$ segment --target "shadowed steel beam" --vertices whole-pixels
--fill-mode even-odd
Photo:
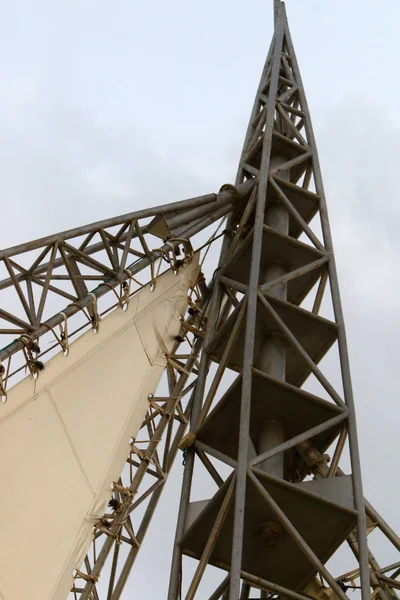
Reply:
[[[220,600],[222,596],[222,595],[227,589],[229,585],[229,574],[221,583],[218,587],[212,594],[209,598],[209,600]]]
[[[240,600],[248,600],[251,589],[251,588],[248,582],[243,582],[241,591]]]

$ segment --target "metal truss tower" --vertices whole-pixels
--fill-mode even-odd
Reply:
[[[252,587],[261,589],[261,597],[303,598],[313,595],[346,599],[346,577],[334,576],[325,564],[346,539],[357,559],[361,598],[393,598],[400,587],[393,576],[386,578],[366,544],[370,524],[380,527],[399,551],[399,541],[364,500],[352,389],[344,323],[324,190],[309,110],[289,30],[284,2],[274,1],[275,31],[255,100],[239,164],[236,186],[251,179],[255,183],[249,201],[237,204],[228,224],[233,236],[225,238],[209,310],[204,349],[194,399],[190,431],[183,443],[187,451],[168,600],[180,599],[185,555],[198,560],[194,574],[186,580],[185,600],[195,597],[208,564],[229,572],[210,598],[249,599]],[[196,485],[196,463],[200,452],[231,468],[228,478],[210,470],[218,489],[211,499],[191,501],[191,489]],[[341,381],[328,376],[319,365],[326,353],[336,347]],[[346,476],[339,465],[344,449],[348,447],[352,472]],[[302,389],[312,376],[319,382],[321,393],[314,395]],[[227,371],[237,373],[228,390],[222,382]],[[330,310],[330,319],[320,316],[321,309]],[[333,444],[332,461],[324,452]],[[392,569],[398,574],[398,562]]]
[[[251,114],[235,185],[225,184],[219,192],[108,219],[0,251],[0,396],[5,406],[0,409],[0,440],[16,414],[26,429],[22,432],[9,431],[21,461],[37,447],[24,436],[32,427],[31,416],[24,421],[24,406],[37,410],[40,386],[47,386],[58,350],[66,355],[64,371],[71,370],[70,356],[89,344],[92,355],[98,348],[82,334],[87,329],[102,333],[103,321],[127,323],[119,312],[147,317],[141,331],[147,345],[150,330],[153,347],[145,352],[157,374],[165,367],[166,380],[160,393],[140,388],[135,397],[142,409],[134,414],[138,427],[127,437],[104,424],[101,440],[94,434],[99,411],[91,409],[88,401],[71,421],[91,453],[90,469],[104,471],[102,446],[119,447],[119,476],[105,482],[84,517],[84,533],[71,549],[59,551],[61,569],[25,546],[43,538],[62,540],[68,510],[57,513],[57,499],[63,495],[47,473],[33,473],[37,487],[52,485],[50,494],[26,499],[26,489],[9,486],[0,503],[0,526],[8,544],[0,543],[0,599],[20,600],[24,584],[34,600],[62,600],[61,580],[71,600],[120,600],[179,449],[183,451],[185,464],[167,600],[245,600],[249,598],[347,600],[347,591],[356,589],[362,599],[396,600],[400,584],[400,538],[364,498],[346,337],[323,184],[309,111],[287,22],[284,2],[274,0],[275,30]],[[115,379],[108,396],[99,384],[97,389],[114,422],[121,409],[112,391],[122,387],[125,400],[131,391],[129,382]],[[215,241],[222,240],[219,264],[207,283],[198,265],[205,270],[204,258]],[[33,383],[34,395],[15,407],[12,382],[22,378],[22,391]],[[18,528],[7,520],[22,515],[18,507],[31,508],[34,518]],[[167,285],[168,324],[160,334],[158,318]],[[8,448],[1,466],[0,474],[14,470],[13,448]],[[155,289],[158,303],[149,317],[146,304]],[[18,567],[26,581],[15,570],[17,542],[21,544]],[[93,380],[105,376],[97,362]],[[179,295],[171,282],[174,273],[180,282]],[[56,472],[64,470],[61,453]],[[211,236],[204,243],[204,233],[212,228]],[[51,459],[54,447],[43,448]],[[57,592],[40,592],[47,586]],[[38,421],[39,433],[46,427]]]

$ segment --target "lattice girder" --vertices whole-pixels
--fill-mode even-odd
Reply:
[[[230,212],[235,202],[248,194],[252,183],[247,183],[238,190],[232,186],[224,186],[219,194],[213,194],[120,216],[67,231],[0,251],[0,290],[3,300],[0,310],[0,360],[2,372],[1,390],[4,402],[9,379],[27,367],[35,376],[41,367],[40,337],[45,336],[53,343],[50,350],[45,339],[46,354],[55,346],[67,353],[70,338],[88,326],[96,328],[102,315],[118,305],[125,307],[132,295],[148,284],[154,285],[156,277],[169,268],[178,269],[194,252],[189,240]],[[161,218],[167,225],[171,221],[175,227],[166,230],[162,245],[154,223]]]
[[[283,2],[279,4],[274,36],[258,90],[240,162],[236,184],[253,180],[255,184],[249,201],[241,203],[229,221],[235,235],[223,245],[211,306],[190,427],[194,440],[185,469],[168,599],[203,597],[210,587],[201,587],[208,564],[229,572],[210,598],[248,598],[252,588],[262,589],[262,597],[274,594],[300,599],[310,593],[345,599],[349,578],[331,573],[325,563],[346,539],[360,566],[353,580],[359,579],[363,600],[375,596],[393,598],[398,585],[396,577],[387,578],[367,545],[367,534],[376,526],[399,551],[399,539],[363,498],[354,406],[344,324],[324,191],[310,116],[288,26]],[[217,493],[210,499],[191,501],[191,489],[199,450],[209,455],[224,473]],[[324,357],[331,347],[337,355],[339,378],[327,370]],[[194,575],[185,579],[183,555],[198,559]],[[315,503],[314,509],[302,509],[297,496],[300,489]],[[351,473],[346,476],[338,465],[345,451],[350,453]],[[318,382],[318,395],[311,397],[302,387]],[[316,533],[307,522],[307,511],[314,511]],[[323,583],[317,585],[313,575],[319,575]],[[332,457],[324,454],[331,447]],[[329,534],[331,522],[337,523]]]

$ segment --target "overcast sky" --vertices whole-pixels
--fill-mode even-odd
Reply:
[[[2,201],[1,247],[116,214],[218,190],[223,183],[233,181],[247,121],[272,32],[272,0],[186,0],[114,0],[71,0],[64,2],[49,0],[3,2],[0,26],[0,86],[0,189]],[[400,151],[398,104],[400,85],[398,79],[400,2],[394,0],[288,0],[287,7],[292,33],[312,114],[324,175],[348,334],[356,401],[365,493],[393,526],[400,530],[400,520],[395,499],[400,491],[398,475],[399,464],[398,345],[400,326],[398,257],[400,209],[397,180]],[[132,590],[154,586],[154,597],[163,597],[165,582],[151,582],[150,553],[145,547],[124,599],[134,597]],[[173,528],[160,516],[151,539],[171,537]],[[178,491],[169,488],[164,505],[172,515]],[[157,560],[166,574],[169,560],[167,542]]]

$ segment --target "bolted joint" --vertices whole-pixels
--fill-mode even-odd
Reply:
[[[309,468],[312,473],[319,472],[322,476],[326,476],[328,469],[327,463],[331,462],[330,461],[330,456],[326,454],[322,455],[320,453],[309,441],[305,441],[296,446],[297,451],[298,451],[305,463]]]
[[[225,184],[220,188],[219,193],[222,193],[227,192],[231,194],[234,201],[238,200],[239,197],[239,193],[237,189],[234,185],[230,184]]]
[[[113,482],[113,490],[114,492],[118,492],[129,497],[133,497],[133,493],[131,489],[120,485],[119,483]]]
[[[196,435],[192,432],[188,432],[188,433],[184,435],[180,442],[178,448],[182,451],[184,451],[191,447],[195,443],[196,439]]]
[[[38,344],[31,336],[27,334],[22,334],[18,340],[19,341],[21,341],[24,345],[27,350],[32,353],[39,354],[41,350]]]
[[[183,453],[183,459],[182,464],[185,466],[189,450],[192,447],[196,440],[196,435],[192,432],[188,432],[182,439],[178,447]]]
[[[76,570],[75,575],[75,579],[79,578],[84,580],[85,581],[93,583],[97,583],[99,581],[99,577],[91,575],[86,574],[81,571],[77,569]]]

